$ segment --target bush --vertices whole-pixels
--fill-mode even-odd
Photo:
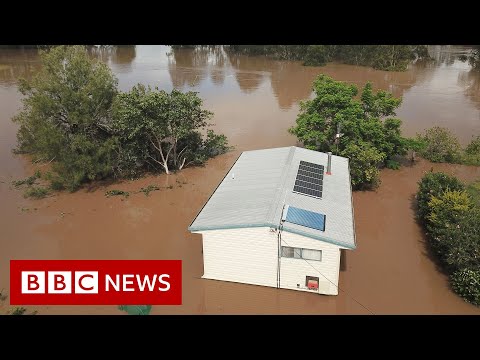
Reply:
[[[424,135],[419,135],[419,140],[424,142],[427,145],[421,150],[421,155],[432,162],[438,162],[457,163],[461,161],[461,147],[456,137],[448,129],[440,127],[434,127],[426,130]]]
[[[480,210],[475,208],[469,212],[462,218],[458,222],[457,226],[452,228],[452,227],[446,229],[444,237],[448,245],[448,250],[444,258],[447,266],[450,271],[455,271],[461,269],[480,269]]]
[[[467,301],[480,306],[480,207],[471,195],[472,191],[470,185],[467,193],[464,185],[457,179],[442,173],[427,173],[419,183],[419,190],[417,194],[419,216],[428,230],[428,242],[441,263],[451,275],[450,279],[453,290]]]
[[[445,227],[453,227],[472,209],[473,204],[468,194],[465,190],[451,190],[447,189],[438,196],[432,195],[430,200],[428,203],[429,213],[427,217],[427,227],[430,231],[430,233],[435,234],[435,230]]]
[[[384,155],[367,143],[363,143],[359,145],[350,143],[340,155],[349,158],[349,162],[352,187],[356,189],[369,188],[374,188],[378,186],[380,182],[378,166],[384,159]]]
[[[472,140],[468,146],[466,147],[465,152],[470,155],[480,154],[480,136],[477,136],[476,138]]]
[[[466,147],[465,152],[462,163],[469,165],[480,166],[480,136],[478,136],[478,137],[472,140],[470,144]]]
[[[423,177],[419,183],[419,189],[416,196],[418,209],[417,212],[419,219],[424,223],[430,211],[428,204],[433,196],[439,196],[447,189],[452,191],[459,190],[464,190],[465,188],[464,184],[460,182],[457,178],[441,172],[436,173],[430,172]]]
[[[437,197],[433,195],[428,205],[431,211],[427,217],[427,222],[426,226],[429,233],[429,241],[434,251],[445,266],[451,271],[469,266],[480,266],[480,238],[475,238],[480,235],[480,227],[474,222],[479,220],[473,206],[471,199],[466,191],[452,191],[446,190]]]
[[[385,166],[389,169],[397,170],[400,169],[400,163],[398,161],[392,160],[387,160]]]
[[[457,271],[450,276],[450,282],[451,286],[455,293],[456,293],[467,301],[475,305],[480,306],[480,270],[471,270],[465,269],[463,270]]]
[[[32,186],[34,187],[30,187],[25,191],[24,196],[25,198],[29,198],[40,199],[44,198],[48,195],[50,194],[50,190],[46,188],[42,187],[36,187]]]

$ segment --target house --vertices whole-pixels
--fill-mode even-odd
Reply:
[[[189,231],[203,235],[204,278],[312,292],[337,296],[340,265],[341,251],[356,248],[351,185],[348,158],[341,157],[297,147],[284,147],[251,151],[246,151],[241,154],[189,227]]]

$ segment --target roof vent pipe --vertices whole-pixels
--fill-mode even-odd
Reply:
[[[331,175],[331,166],[332,152],[328,152],[328,156],[327,169],[326,173],[327,175]]]

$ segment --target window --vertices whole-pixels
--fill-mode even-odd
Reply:
[[[282,257],[302,259],[309,260],[321,261],[322,257],[322,252],[321,250],[317,250],[297,248],[292,247],[282,246],[281,251],[281,255]]]
[[[289,247],[282,246],[282,257],[293,258],[301,258],[301,249],[297,248]]]
[[[309,260],[312,260],[321,261],[322,253],[320,250],[314,250],[306,249],[302,249],[302,258]]]

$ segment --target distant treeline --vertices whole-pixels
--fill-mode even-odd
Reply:
[[[349,64],[366,66],[370,66],[376,69],[391,71],[404,71],[410,61],[420,58],[429,58],[426,45],[229,45],[227,50],[237,53],[249,55],[264,55],[281,60],[296,60],[303,61],[304,65],[311,66],[321,66],[330,61],[337,61]]]

